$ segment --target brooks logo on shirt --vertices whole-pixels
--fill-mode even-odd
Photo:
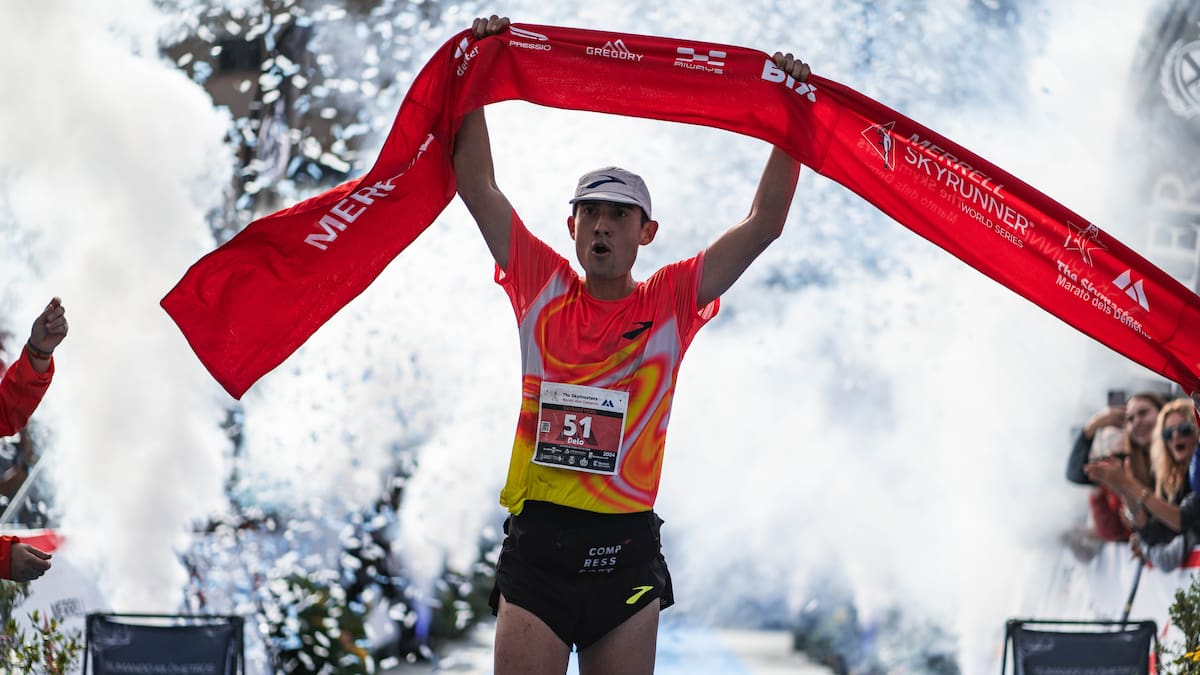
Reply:
[[[638,327],[622,334],[622,337],[630,340],[634,339],[642,333],[652,327],[653,323],[652,321],[642,321],[640,322],[635,322]]]

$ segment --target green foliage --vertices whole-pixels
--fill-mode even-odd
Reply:
[[[1171,623],[1184,638],[1181,646],[1174,643],[1166,646],[1164,650],[1164,659],[1167,672],[1177,675],[1200,675],[1200,576],[1193,575],[1190,586],[1176,590],[1175,599],[1169,610]]]
[[[81,631],[65,631],[56,619],[41,616],[35,609],[29,616],[34,627],[32,633],[26,633],[13,616],[16,607],[29,595],[28,584],[1,581],[0,586],[0,619],[3,623],[3,629],[0,633],[0,674],[61,675],[75,671],[82,654]]]
[[[351,608],[344,590],[332,579],[323,579],[316,575],[293,574],[272,582],[270,590],[276,601],[275,610],[266,612],[270,638],[277,656],[277,671],[290,675],[366,675],[376,672],[373,660],[361,646],[366,637],[362,616]]]
[[[432,604],[433,612],[429,634],[430,640],[438,643],[463,637],[482,617],[491,616],[489,598],[495,574],[493,565],[488,565],[485,561],[474,564],[469,576],[447,569],[443,570],[442,576],[435,584],[436,598]]]

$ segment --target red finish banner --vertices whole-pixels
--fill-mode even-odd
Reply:
[[[847,187],[902,224],[1101,343],[1192,391],[1200,390],[1200,299],[1191,291],[1096,226],[990,162],[895,111],[840,84],[815,75],[803,84],[786,77],[763,52],[739,47],[674,39],[535,25],[515,25],[507,32],[477,41],[465,30],[441,47],[414,80],[375,165],[360,178],[257,221],[193,265],[161,302],[216,380],[236,398],[298,348],[316,329],[369,285],[385,266],[435,220],[456,192],[449,153],[462,115],[480,106],[504,100],[710,126],[756,137],[781,147],[810,168]]]

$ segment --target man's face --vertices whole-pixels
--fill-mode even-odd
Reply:
[[[628,278],[637,255],[637,247],[651,242],[657,229],[656,221],[646,221],[643,225],[643,212],[639,206],[601,201],[583,201],[576,204],[574,215],[568,219],[568,227],[576,245],[577,257],[589,280],[595,281],[618,280]]]
[[[1126,405],[1126,430],[1131,440],[1142,447],[1148,447],[1150,443],[1157,417],[1158,410],[1148,401],[1142,398],[1134,397],[1129,400]]]

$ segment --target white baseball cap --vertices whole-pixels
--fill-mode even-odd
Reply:
[[[643,209],[647,218],[651,218],[651,199],[647,188],[642,178],[633,173],[615,166],[609,166],[586,173],[579,179],[574,198],[568,202],[573,205],[581,201],[605,201],[639,206]]]

